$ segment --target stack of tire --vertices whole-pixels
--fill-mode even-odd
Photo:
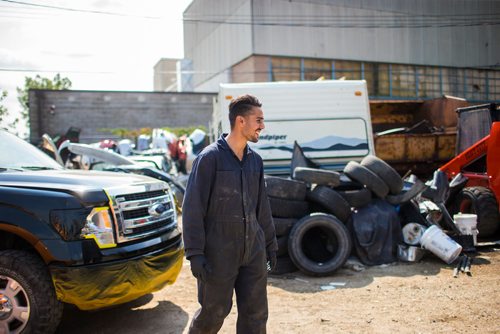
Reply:
[[[288,254],[288,245],[289,235],[292,228],[300,218],[309,214],[310,210],[309,204],[306,200],[307,186],[305,182],[272,176],[265,176],[266,189],[270,204],[278,243],[277,262],[276,268],[270,274],[278,275],[296,271],[297,269]]]
[[[372,200],[371,192],[362,185],[337,172],[333,171],[304,167],[296,167],[292,176],[294,180],[305,182],[308,186],[306,197],[310,205],[312,213],[300,219],[291,230],[289,237],[288,248],[289,255],[293,263],[305,274],[315,276],[327,276],[332,274],[344,264],[351,253],[352,245],[352,239],[346,225],[352,215],[352,208],[368,204]]]
[[[393,204],[398,204],[409,200],[422,190],[422,184],[403,193],[403,180],[395,170],[382,160],[371,155],[364,158],[360,163],[353,161],[349,162],[342,173],[322,169],[303,167],[295,167],[291,179],[270,176],[266,176],[266,184],[278,241],[278,264],[272,274],[281,274],[300,269],[303,273],[314,276],[329,276],[343,265],[351,253],[352,247],[352,237],[346,226],[354,210],[370,203],[374,197],[382,198]]]

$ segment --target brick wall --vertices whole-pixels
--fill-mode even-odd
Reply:
[[[38,142],[41,136],[46,133],[53,137],[59,134],[65,134],[70,127],[80,128],[80,142],[85,143],[95,142],[106,138],[117,139],[115,135],[102,129],[126,128],[130,130],[143,128],[204,126],[208,129],[208,124],[212,111],[212,100],[215,94],[209,93],[175,93],[153,92],[122,92],[100,91],[76,91],[72,90],[62,91],[40,90],[32,90],[29,95],[30,115],[30,142]]]

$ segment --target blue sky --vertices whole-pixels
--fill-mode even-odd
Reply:
[[[128,0],[96,0],[92,1],[76,0],[28,0],[10,1],[0,0],[0,90],[7,90],[9,95],[3,104],[7,107],[12,118],[18,115],[20,107],[17,101],[16,87],[22,87],[26,76],[34,77],[38,74],[52,79],[57,72],[73,81],[72,89],[99,90],[128,90],[149,91],[153,89],[153,67],[160,58],[183,58],[183,44],[182,13],[192,0],[144,0],[140,1]]]

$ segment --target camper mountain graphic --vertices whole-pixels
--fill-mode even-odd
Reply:
[[[368,149],[368,144],[367,139],[355,138],[351,138],[336,136],[326,136],[310,142],[300,143],[299,144],[302,148],[304,152],[315,152],[337,150],[364,150]],[[273,150],[273,149],[292,152],[293,150],[293,144],[274,145],[268,144],[263,144],[261,145],[255,145],[254,147],[261,150]]]

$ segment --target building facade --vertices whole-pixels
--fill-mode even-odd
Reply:
[[[342,79],[366,79],[371,99],[425,99],[448,95],[457,96],[472,101],[500,101],[500,2],[494,0],[472,1],[438,0],[274,0],[222,0],[212,1],[194,0],[184,13],[184,30],[185,58],[191,59],[193,68],[193,86],[196,91],[218,91],[218,83],[293,80]]]

